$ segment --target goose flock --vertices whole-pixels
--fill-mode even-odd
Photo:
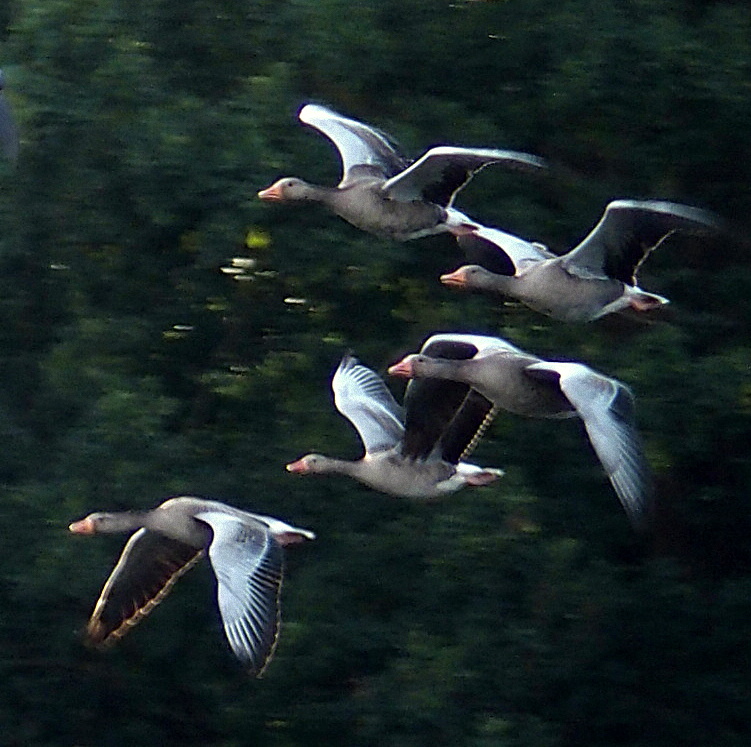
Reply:
[[[420,349],[388,367],[388,375],[410,379],[400,406],[381,377],[350,353],[344,355],[330,382],[337,410],[352,423],[362,442],[363,456],[355,462],[311,453],[285,465],[290,474],[342,474],[388,495],[412,499],[436,499],[467,487],[488,486],[503,476],[503,469],[474,465],[467,459],[501,410],[532,418],[581,418],[591,445],[635,530],[648,530],[653,485],[634,417],[634,397],[628,386],[581,363],[547,361],[500,338],[458,331],[431,334]],[[492,164],[529,173],[545,171],[545,160],[526,153],[488,148],[432,147],[413,162],[403,156],[386,133],[316,104],[306,104],[299,112],[300,121],[324,134],[338,150],[343,172],[336,187],[316,186],[295,177],[282,177],[257,195],[267,202],[316,202],[361,230],[401,242],[439,233],[452,234],[466,261],[439,279],[444,285],[493,293],[519,301],[538,312],[566,322],[589,322],[626,309],[644,313],[667,303],[667,299],[637,287],[636,273],[648,254],[674,232],[705,232],[718,229],[718,220],[704,210],[664,201],[619,199],[608,204],[601,220],[579,245],[564,255],[472,219],[453,206],[456,195],[478,171]],[[162,601],[179,578],[206,554],[217,580],[217,602],[229,648],[252,675],[261,675],[274,654],[280,631],[280,599],[286,546],[315,539],[315,533],[276,519],[196,496],[171,497],[153,510],[92,514],[69,525],[75,535],[132,532],[101,593],[85,630],[89,643],[102,647],[119,639]],[[18,155],[19,133],[3,92],[4,78],[0,70],[0,151],[12,162]]]

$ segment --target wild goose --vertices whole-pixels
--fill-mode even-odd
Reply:
[[[585,323],[628,308],[646,312],[669,302],[664,297],[643,291],[636,284],[636,273],[647,256],[673,233],[681,231],[695,232],[717,227],[719,222],[713,215],[699,209],[663,201],[616,200],[608,205],[599,223],[579,245],[564,255],[556,256],[539,243],[531,243],[497,229],[482,227],[457,239],[470,263],[440,278],[443,283],[450,286],[496,292],[516,299],[535,310],[564,321]]]
[[[257,194],[261,200],[281,202],[304,201],[318,202],[356,227],[376,235],[401,241],[446,231],[457,235],[479,225],[452,207],[455,194],[483,167],[493,163],[500,163],[516,169],[539,170],[546,167],[543,160],[528,154],[506,150],[465,148],[446,146],[433,147],[412,163],[400,154],[387,135],[372,127],[340,115],[320,105],[308,104],[299,111],[299,120],[317,129],[331,140],[339,152],[342,164],[342,178],[337,187],[314,186],[296,178],[284,177]]]
[[[83,535],[135,531],[125,546],[120,558],[105,584],[87,626],[87,640],[96,646],[109,644],[120,638],[163,600],[177,579],[207,553],[217,579],[218,604],[226,636],[233,652],[253,675],[260,676],[272,657],[279,636],[280,608],[279,603],[284,565],[283,548],[288,545],[314,539],[314,532],[293,527],[277,519],[244,511],[219,502],[193,497],[177,497],[166,501],[153,510],[116,513],[94,513],[69,525],[70,532]]]
[[[633,418],[633,395],[626,386],[579,363],[545,361],[521,350],[500,338],[466,334],[439,334],[429,338],[419,354],[409,355],[388,369],[389,374],[414,379],[432,378],[466,383],[492,402],[496,410],[503,409],[526,417],[557,418],[578,416],[582,419],[590,441],[633,525],[638,529],[644,526],[651,490],[651,478]],[[452,356],[433,356],[430,352],[439,343],[454,351]]]
[[[19,145],[19,139],[18,130],[11,109],[3,92],[5,88],[5,76],[2,70],[0,70],[0,148],[7,159],[11,161],[16,161],[18,155]]]
[[[405,398],[406,412],[399,406],[381,378],[351,355],[345,355],[334,374],[332,386],[336,408],[355,426],[364,446],[364,456],[356,461],[336,459],[318,454],[309,454],[287,465],[287,470],[296,474],[333,473],[347,475],[381,492],[400,497],[428,499],[452,493],[467,485],[486,485],[503,475],[502,470],[475,466],[462,461],[476,445],[493,405],[465,385],[452,382],[433,382],[410,384]]]

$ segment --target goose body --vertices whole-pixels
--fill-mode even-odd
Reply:
[[[452,207],[455,195],[478,171],[489,164],[498,163],[517,169],[538,170],[546,167],[542,159],[523,153],[505,150],[438,146],[430,149],[412,164],[399,152],[388,136],[377,129],[340,115],[322,106],[309,104],[300,109],[299,117],[302,122],[318,130],[332,141],[339,153],[342,165],[342,178],[337,187],[315,186],[295,177],[284,177],[257,194],[262,200],[280,202],[310,201],[318,202],[356,227],[379,236],[402,241],[445,231],[459,235],[480,225]]]
[[[416,379],[431,378],[461,382],[470,386],[493,403],[494,407],[528,417],[559,418],[578,416],[583,422],[590,441],[632,523],[638,528],[643,527],[651,491],[651,478],[633,417],[633,395],[623,383],[598,373],[581,363],[547,361],[520,350],[501,338],[459,334],[441,334],[429,338],[420,354],[409,355],[389,369],[390,374]],[[453,358],[434,357],[426,353],[439,342],[457,351]]]
[[[350,355],[345,355],[335,373],[332,382],[336,408],[353,424],[361,439],[365,450],[364,457],[355,461],[341,460],[319,454],[309,454],[287,465],[287,470],[296,474],[331,473],[347,475],[381,492],[400,497],[420,499],[434,498],[454,492],[467,485],[486,485],[502,475],[502,470],[476,467],[463,461],[481,435],[492,404],[465,385],[447,384],[408,387],[406,410],[397,403],[381,378]]]
[[[170,499],[151,511],[92,514],[70,525],[70,531],[77,534],[112,533],[134,531],[104,586],[87,626],[87,638],[93,645],[105,645],[120,638],[161,602],[178,578],[207,553],[217,579],[218,604],[226,636],[235,655],[255,675],[260,675],[272,657],[279,634],[279,602],[284,564],[283,549],[286,545],[314,539],[313,532],[291,526],[277,519],[244,511],[216,501],[184,496]]]
[[[705,211],[673,203],[658,201],[616,200],[608,205],[599,223],[579,245],[564,255],[558,256],[548,251],[543,245],[529,242],[497,229],[482,227],[457,239],[471,263],[441,277],[445,285],[495,292],[516,299],[535,310],[563,321],[586,322],[630,308],[639,311],[649,311],[669,302],[666,298],[643,290],[637,286],[636,274],[641,264],[651,252],[671,234],[678,231],[697,232],[716,227],[717,220]]]

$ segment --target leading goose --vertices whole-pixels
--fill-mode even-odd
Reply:
[[[638,529],[644,526],[651,490],[649,471],[633,419],[633,396],[626,386],[579,363],[545,361],[521,350],[500,338],[466,334],[438,334],[428,339],[420,354],[409,355],[389,369],[389,374],[416,379],[428,377],[466,383],[492,402],[495,408],[530,417],[554,418],[578,416],[582,419],[591,443],[633,525]],[[440,343],[454,351],[451,357],[432,356],[429,351]]]
[[[207,553],[217,579],[218,604],[226,636],[234,653],[253,675],[260,676],[272,657],[278,639],[280,615],[279,600],[282,582],[285,546],[316,538],[313,532],[291,526],[277,519],[240,510],[219,502],[193,497],[177,497],[166,501],[153,510],[116,513],[94,513],[69,525],[70,532],[83,535],[135,531],[125,546],[120,558],[105,584],[87,626],[87,639],[96,646],[113,642],[121,637],[161,602],[178,578]]]
[[[471,178],[474,174],[488,164],[499,163],[518,169],[537,170],[545,168],[545,161],[534,156],[514,151],[440,146],[431,148],[412,164],[400,153],[387,136],[379,130],[338,114],[320,105],[308,104],[299,111],[299,120],[317,129],[331,140],[339,152],[342,164],[342,178],[337,187],[314,186],[298,178],[284,177],[257,194],[264,201],[311,201],[320,203],[356,227],[376,235],[401,241],[446,231],[457,235],[479,225],[451,206],[455,195]]]
[[[643,291],[636,284],[636,274],[642,263],[653,250],[676,231],[703,232],[718,226],[718,219],[703,210],[664,201],[617,200],[609,203],[600,221],[584,240],[568,253],[559,256],[550,252],[541,244],[529,242],[499,230],[483,226],[457,239],[470,263],[440,278],[445,285],[496,292],[516,299],[535,310],[564,321],[585,322],[628,308],[638,311],[648,311],[669,302],[661,296]]]
[[[365,455],[357,461],[340,460],[318,454],[309,454],[287,465],[287,470],[296,474],[335,473],[347,475],[377,490],[394,496],[410,498],[433,498],[452,493],[467,485],[486,485],[502,475],[502,470],[479,467],[462,461],[473,449],[483,432],[492,409],[491,403],[465,385],[448,382],[431,382],[411,384],[405,397],[406,413],[399,406],[381,378],[350,355],[345,355],[335,373],[332,382],[336,408],[355,426],[365,448]]]

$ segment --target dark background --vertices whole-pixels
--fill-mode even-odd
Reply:
[[[335,745],[513,747],[748,745],[751,739],[751,576],[748,443],[751,432],[749,210],[751,163],[751,17],[746,1],[712,0],[458,0],[13,0],[0,9],[2,67],[23,138],[18,165],[0,164],[0,720],[3,745],[148,745]],[[644,264],[639,284],[673,301],[648,324],[613,318],[571,327],[488,297],[465,295],[439,285],[437,275],[456,268],[461,258],[449,237],[398,244],[372,238],[317,208],[262,205],[255,192],[285,174],[334,185],[339,167],[331,144],[295,120],[297,109],[310,100],[386,129],[412,156],[437,143],[521,149],[550,159],[551,173],[530,177],[486,168],[461,195],[458,206],[476,218],[563,251],[583,238],[613,198],[666,198],[717,211],[733,230],[718,240],[672,237]],[[433,331],[496,333],[537,354],[579,359],[631,385],[657,488],[654,535],[635,537],[577,422],[547,422],[500,416],[476,454],[476,462],[507,469],[503,481],[424,506],[388,498],[342,478],[295,478],[283,466],[309,450],[355,458],[357,435],[332,407],[329,376],[347,348],[381,373]],[[188,574],[162,606],[110,652],[89,651],[81,642],[84,624],[125,537],[74,538],[66,525],[92,511],[150,507],[184,492],[208,496],[316,530],[317,542],[289,550],[280,646],[263,680],[247,679],[223,641],[207,563]],[[235,256],[256,260],[240,281],[221,271]]]

